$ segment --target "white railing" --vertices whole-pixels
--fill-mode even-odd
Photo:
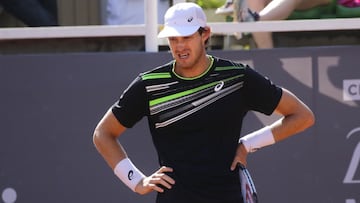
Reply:
[[[261,32],[265,31],[272,32],[282,32],[305,31],[314,31],[337,30],[355,30],[360,29],[360,18],[338,18],[334,19],[317,19],[295,20],[291,20],[269,21],[247,22],[237,23],[209,23],[212,29],[212,33],[223,33],[246,32]]]

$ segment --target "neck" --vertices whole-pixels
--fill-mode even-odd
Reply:
[[[200,76],[205,73],[208,69],[210,65],[211,61],[209,57],[210,56],[204,55],[204,57],[201,57],[193,66],[189,67],[181,67],[181,65],[176,63],[175,62],[174,69],[173,71],[178,75],[178,76],[186,78],[194,78]]]

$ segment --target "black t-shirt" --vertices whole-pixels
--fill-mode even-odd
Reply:
[[[271,81],[248,66],[240,63],[209,56],[212,62],[207,71],[197,78],[182,78],[173,72],[174,61],[139,75],[124,92],[117,103],[112,107],[112,111],[121,124],[129,128],[145,116],[147,117],[153,141],[158,154],[160,166],[171,166],[175,170],[170,175],[177,181],[172,191],[159,195],[165,199],[186,195],[187,201],[193,196],[197,198],[205,198],[204,202],[229,202],[239,198],[240,190],[238,171],[229,171],[238,143],[243,119],[248,111],[253,110],[269,115],[274,111],[282,95],[281,87],[274,85]],[[228,197],[230,201],[224,201],[224,197]]]

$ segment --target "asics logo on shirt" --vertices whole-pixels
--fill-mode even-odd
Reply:
[[[214,87],[214,91],[216,92],[220,91],[223,87],[224,86],[224,82],[222,81],[221,81]]]

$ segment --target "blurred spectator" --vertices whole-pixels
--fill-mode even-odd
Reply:
[[[232,14],[234,10],[234,0],[226,0],[226,2],[220,7],[216,9],[215,14],[219,14],[226,15]]]
[[[338,2],[339,4],[344,6],[347,7],[352,8],[356,7],[360,7],[360,0],[338,0]]]
[[[235,0],[235,19],[240,22],[243,21],[253,21],[282,20],[287,19],[294,10],[305,10],[313,8],[318,6],[331,4],[334,0],[248,0],[244,3],[245,0]],[[258,48],[273,48],[273,43],[272,34],[269,32],[260,32],[256,33],[252,33],[255,42]]]
[[[26,25],[31,27],[48,26],[58,26],[57,5],[57,0],[0,0],[0,6],[2,6],[4,10],[15,17],[21,21]]]
[[[145,19],[144,10],[144,0],[103,0],[102,11],[103,9],[102,16],[102,24],[107,25],[135,24],[144,24],[144,17]],[[163,21],[163,17],[166,11],[169,7],[169,0],[158,0],[158,19],[160,23]]]

